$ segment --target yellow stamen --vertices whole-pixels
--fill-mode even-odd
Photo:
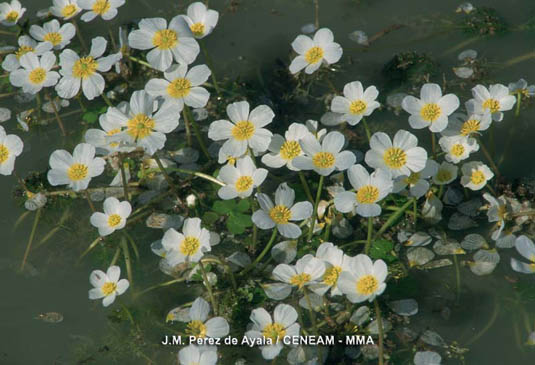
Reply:
[[[323,278],[323,283],[330,286],[335,286],[337,282],[339,276],[342,270],[342,268],[338,266],[333,266],[326,269]]]
[[[434,103],[429,103],[424,105],[420,111],[420,115],[422,119],[426,121],[431,123],[435,121],[441,116],[442,112],[441,108],[436,104]]]
[[[240,121],[236,123],[232,129],[231,133],[236,140],[241,141],[250,139],[254,134],[255,130],[255,127],[253,123],[247,120],[243,120],[245,121]]]
[[[451,148],[450,152],[453,156],[458,157],[462,156],[463,155],[465,151],[465,147],[461,144],[460,143],[458,144],[454,144]]]
[[[307,283],[311,280],[311,276],[309,274],[305,273],[300,273],[302,274],[297,274],[290,278],[290,282],[291,284],[299,287],[300,288],[301,288]]]
[[[110,10],[111,6],[108,0],[98,0],[93,4],[92,11],[99,15],[102,15],[106,13]]]
[[[21,46],[20,46],[18,50],[14,53],[18,61],[21,57],[25,54],[29,52],[33,52],[34,51],[33,47],[25,45]]]
[[[98,62],[91,56],[86,56],[88,57],[83,57],[79,59],[74,63],[72,71],[73,76],[81,79],[85,79],[93,75],[96,71],[98,66]]]
[[[476,170],[472,172],[470,180],[474,185],[478,185],[484,183],[486,180],[484,173],[479,170]]]
[[[117,214],[113,214],[108,217],[108,225],[113,228],[117,226],[121,223],[121,216]]]
[[[9,149],[4,145],[2,144],[0,144],[0,164],[2,164],[7,161],[10,155]]]
[[[420,179],[421,175],[422,174],[418,172],[414,172],[410,174],[410,176],[405,179],[405,183],[406,183],[409,185],[415,185]]]
[[[44,68],[40,67],[34,69],[30,72],[28,76],[29,80],[31,83],[36,85],[41,84],[45,81],[46,77],[46,72]]]
[[[191,25],[190,28],[191,32],[196,36],[201,36],[203,35],[205,31],[205,27],[203,23],[198,22]]]
[[[493,113],[498,112],[500,108],[500,103],[499,101],[495,99],[490,98],[486,100],[485,100],[482,105],[483,109],[487,110],[488,109]]]
[[[287,224],[291,217],[291,211],[286,206],[282,205],[276,205],[270,210],[269,214],[272,220],[277,224]]]
[[[110,282],[106,282],[101,288],[101,292],[106,296],[107,296],[115,292],[117,288],[117,287],[116,283]]]
[[[43,38],[44,41],[48,41],[49,42],[54,46],[55,46],[59,45],[62,41],[62,36],[60,33],[56,32],[52,32],[45,34],[45,36]]]
[[[157,30],[154,35],[152,40],[154,45],[159,49],[163,50],[167,50],[174,47],[178,43],[178,39],[177,34],[174,30],[169,29]]]
[[[274,344],[281,340],[285,336],[286,332],[286,331],[283,325],[279,323],[273,323],[265,326],[262,332],[262,335],[267,339],[271,339],[272,344]]]
[[[70,180],[75,181],[79,181],[85,179],[88,175],[88,166],[84,164],[78,163],[73,163],[67,170],[67,175]]]
[[[190,236],[188,236],[181,242],[179,250],[182,254],[186,256],[191,256],[193,255],[199,250],[200,246],[200,242],[198,238]]]
[[[356,286],[356,290],[359,294],[364,295],[370,295],[377,291],[379,284],[376,278],[372,275],[363,275],[357,282]]]
[[[237,192],[243,192],[248,190],[252,187],[253,183],[253,180],[251,176],[241,176],[236,180],[235,184],[235,188]]]
[[[191,83],[188,79],[184,78],[178,78],[174,80],[167,86],[167,92],[171,97],[176,98],[182,98],[186,96],[190,93],[191,87]]]
[[[127,133],[132,137],[137,140],[143,139],[152,134],[152,130],[154,129],[155,125],[155,120],[142,113],[135,116],[127,122]]]
[[[72,16],[77,12],[77,8],[76,5],[72,4],[67,4],[69,5],[64,6],[62,10],[61,9],[61,13],[64,18],[68,18]]]
[[[479,131],[480,127],[480,123],[479,121],[474,119],[470,119],[470,120],[465,121],[462,126],[460,131],[461,135],[465,136],[476,132]]]
[[[287,141],[281,146],[280,151],[281,158],[287,161],[293,160],[293,159],[301,154],[301,149],[300,145],[298,141]]]
[[[320,168],[328,168],[332,167],[335,163],[335,158],[333,154],[329,152],[318,152],[312,157],[312,161],[315,167]]]
[[[7,14],[5,19],[9,22],[12,23],[17,21],[19,14],[17,11],[13,10],[12,10]]]
[[[370,185],[365,185],[358,189],[357,193],[356,194],[356,199],[358,203],[363,204],[372,204],[376,202],[378,200],[379,196],[379,191],[377,187]]]
[[[305,60],[310,64],[314,64],[322,60],[323,58],[324,52],[322,48],[317,46],[310,48],[305,54]]]
[[[192,320],[187,324],[186,333],[189,335],[194,336],[198,338],[204,338],[206,337],[207,329],[206,325],[201,321],[199,320]]]
[[[356,100],[350,103],[349,110],[351,114],[356,115],[364,113],[367,107],[367,105],[364,101],[360,100]]]
[[[394,169],[398,169],[402,167],[406,164],[407,160],[407,156],[404,150],[400,148],[396,147],[392,147],[384,151],[383,158],[385,163],[389,168]]]

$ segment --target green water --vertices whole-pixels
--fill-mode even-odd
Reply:
[[[36,270],[26,275],[17,272],[32,225],[33,212],[13,231],[13,224],[25,210],[11,196],[17,180],[13,177],[1,177],[0,182],[0,288],[0,364],[72,364],[84,358],[89,363],[102,364],[99,355],[116,349],[104,340],[110,331],[107,316],[117,308],[103,309],[100,302],[87,300],[88,275],[95,267],[89,258],[76,265],[78,257],[95,235],[89,224],[89,210],[82,200],[73,210],[70,231],[62,230],[49,242],[31,252],[29,262]],[[347,82],[360,79],[365,85],[374,84],[381,91],[386,82],[380,70],[396,53],[407,50],[427,53],[437,60],[446,78],[455,78],[451,68],[457,65],[457,53],[471,47],[492,63],[490,78],[506,85],[521,78],[535,83],[535,63],[532,59],[504,68],[505,61],[534,50],[535,42],[533,31],[517,31],[478,40],[454,51],[450,50],[471,37],[441,24],[444,18],[452,19],[457,1],[320,0],[320,24],[332,30],[344,50],[344,71],[335,76],[334,83],[339,90]],[[288,64],[290,44],[305,24],[313,22],[313,9],[310,0],[253,0],[231,1],[213,0],[209,5],[221,13],[219,24],[213,34],[205,40],[214,62],[216,75],[245,80],[256,86],[261,85],[258,74],[268,78],[278,58]],[[494,297],[510,297],[514,293],[504,276],[511,275],[506,252],[496,272],[489,276],[477,277],[461,266],[462,287],[460,305],[455,305],[450,297],[436,303],[429,298],[446,296],[455,289],[455,273],[452,267],[418,273],[420,313],[411,319],[417,329],[433,328],[448,341],[458,340],[460,345],[485,327],[494,309]],[[517,314],[501,307],[496,322],[471,348],[466,357],[466,364],[483,364],[530,363],[535,361],[535,355],[521,350],[516,343],[512,322]],[[532,156],[535,131],[532,105],[512,122],[512,112],[496,130],[495,150],[500,154],[514,123],[513,142],[500,169],[503,175],[511,179],[535,175],[535,164],[527,157]],[[17,172],[24,177],[30,171],[48,169],[48,156],[57,148],[71,150],[79,135],[80,116],[64,119],[71,137],[62,138],[55,123],[33,133],[16,132],[25,142],[25,152],[17,160]],[[80,26],[86,38],[98,35],[107,36],[109,25],[115,34],[118,26],[143,17],[172,17],[188,3],[157,0],[132,0],[119,9],[119,15],[108,24],[98,20]],[[161,237],[162,231],[143,231],[138,240],[146,274],[137,276],[135,285],[142,288],[167,279],[157,269],[158,258],[150,252],[150,242]],[[522,24],[535,15],[535,8],[531,0],[502,1],[474,1],[475,6],[492,6],[512,26]],[[143,305],[160,307],[162,320],[169,309],[195,297],[175,288],[144,296]],[[160,332],[149,333],[144,340],[149,343],[147,352],[159,364],[174,363],[176,349],[158,348],[157,342],[166,331],[163,327]],[[370,36],[394,24],[404,24],[402,28],[380,38],[367,49],[348,39],[347,35],[354,30],[364,30]],[[372,129],[391,130],[408,127],[405,115],[395,118],[389,110],[374,113]],[[65,318],[61,323],[49,324],[33,318],[44,312],[61,312]],[[38,239],[53,228],[58,216],[43,219],[37,231]],[[302,111],[302,121],[310,118],[318,119],[326,109],[322,105]],[[23,2],[30,15],[45,5],[44,1],[28,0]],[[1,105],[10,107],[14,114],[25,107],[3,98]],[[133,356],[124,356],[118,363],[148,363]],[[2,125],[11,133],[16,129],[13,118]],[[89,358],[81,357],[74,349],[89,348]],[[439,313],[445,305],[452,311],[448,320]],[[256,350],[239,355],[257,360]],[[267,99],[271,97],[269,89],[260,89]],[[469,85],[460,99],[468,100]],[[521,327],[522,343],[528,335]],[[4,41],[13,44],[13,39],[3,36]],[[353,65],[346,65],[348,55]],[[125,294],[125,304],[132,300]],[[447,359],[445,363],[459,363]]]

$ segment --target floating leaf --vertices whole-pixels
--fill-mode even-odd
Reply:
[[[409,267],[420,266],[425,264],[431,261],[436,255],[429,249],[424,247],[417,247],[415,248],[410,248],[407,252],[407,256]]]
[[[360,326],[370,319],[370,311],[369,307],[365,306],[361,306],[355,310],[350,318],[350,321]]]
[[[406,316],[410,316],[414,315],[418,313],[418,304],[416,300],[412,299],[404,299],[400,300],[392,301],[387,303],[392,311],[399,315]]]
[[[484,248],[488,247],[487,241],[485,239],[482,235],[478,234],[467,234],[461,242],[461,247],[466,250],[475,250],[480,248]]]
[[[471,217],[475,217],[479,215],[479,211],[482,206],[482,202],[479,198],[475,198],[466,202],[460,203],[457,207],[458,212]]]
[[[462,249],[460,245],[457,241],[452,239],[446,238],[445,240],[441,239],[437,240],[437,242],[433,245],[433,249],[436,254],[441,255],[450,255],[465,254],[466,252]]]
[[[266,295],[270,298],[274,300],[282,300],[286,298],[290,295],[292,290],[291,286],[288,285],[283,283],[273,283],[269,284],[263,284],[261,285],[264,290]]]
[[[443,339],[437,332],[430,330],[425,330],[420,337],[420,340],[425,343],[429,345],[435,346],[442,347],[446,346],[446,342]]]
[[[424,232],[416,232],[408,238],[408,240],[403,244],[406,246],[417,247],[421,246],[425,246],[431,243],[432,239],[430,235]]]
[[[453,264],[451,260],[449,259],[438,259],[440,260],[435,260],[430,262],[426,264],[421,266],[420,268],[425,270],[432,269],[442,268],[443,267],[450,266]]]
[[[281,263],[288,264],[294,260],[297,254],[297,240],[291,240],[289,241],[283,241],[277,244],[273,247],[271,251],[271,255],[276,262]]]
[[[414,359],[414,365],[440,365],[442,360],[441,356],[437,353],[432,351],[420,351],[415,354]]]
[[[477,227],[478,225],[474,220],[467,216],[463,214],[456,212],[454,213],[453,213],[449,220],[448,224],[448,228],[452,230],[462,230]]]
[[[62,314],[57,312],[46,312],[48,313],[43,313],[34,318],[37,319],[47,323],[58,323],[62,322],[64,318]]]

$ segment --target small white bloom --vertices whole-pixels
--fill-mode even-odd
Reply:
[[[9,79],[12,85],[18,87],[22,87],[23,92],[32,94],[36,94],[44,87],[49,87],[54,86],[58,81],[60,75],[56,72],[51,70],[56,61],[56,56],[50,51],[44,53],[39,58],[35,53],[31,52],[24,54],[19,60],[21,68],[10,72]]]
[[[341,272],[338,281],[338,287],[342,293],[346,295],[348,300],[353,303],[359,303],[367,300],[371,302],[378,296],[382,294],[386,287],[385,279],[388,273],[388,268],[384,261],[379,259],[374,262],[366,255],[360,254],[350,259],[350,270]]]
[[[472,114],[468,116],[460,113],[455,113],[450,120],[450,122],[447,129],[442,132],[442,135],[447,136],[454,136],[458,135],[465,136],[472,136],[482,131],[487,130],[490,126],[492,119],[490,112],[486,112],[486,113],[482,115],[476,114]]]
[[[226,110],[230,120],[218,120],[211,123],[208,133],[208,137],[215,141],[222,140],[226,140],[221,148],[224,153],[234,157],[238,157],[246,153],[248,147],[255,152],[262,152],[266,151],[271,140],[272,134],[269,130],[263,127],[271,123],[274,117],[273,111],[266,105],[259,105],[250,112],[249,102],[244,101],[232,103],[228,105]]]
[[[446,161],[451,162],[456,164],[463,160],[467,159],[471,153],[475,152],[479,150],[479,145],[476,139],[466,136],[460,135],[450,137],[444,136],[439,139],[439,144],[442,150],[442,151],[446,153],[445,157]]]
[[[507,111],[512,109],[516,101],[515,95],[509,95],[509,90],[506,86],[499,84],[494,84],[488,89],[482,85],[476,85],[472,90],[473,99],[470,99],[466,104],[469,113],[481,114],[485,114],[486,112],[490,112],[494,121],[501,121],[503,118],[503,111]]]
[[[203,107],[207,104],[210,94],[206,89],[200,86],[205,83],[212,73],[206,65],[193,66],[188,72],[188,67],[186,64],[172,65],[164,74],[164,79],[152,79],[147,82],[145,89],[149,94],[155,97],[160,96],[166,100],[177,104],[182,112],[184,103],[193,108],[199,108]]]
[[[41,208],[45,206],[47,202],[47,198],[46,195],[40,192],[35,194],[27,191],[26,194],[27,199],[24,204],[25,208],[30,211],[34,211]]]
[[[104,171],[105,161],[101,158],[95,157],[95,147],[86,143],[81,143],[76,146],[72,155],[68,152],[64,150],[57,150],[52,153],[49,160],[50,169],[47,175],[49,183],[54,186],[63,185],[67,185],[75,191],[80,191],[87,188],[92,178],[100,175]]]
[[[330,242],[323,242],[318,248],[316,252],[316,257],[324,262],[325,266],[325,271],[319,283],[312,283],[309,287],[315,294],[322,296],[330,289],[331,291],[331,296],[339,295],[343,294],[337,286],[338,279],[341,272],[350,270],[350,257],[344,254],[342,250]]]
[[[312,214],[313,208],[311,202],[305,201],[294,204],[295,196],[295,191],[289,187],[286,183],[282,183],[277,189],[275,193],[275,205],[267,194],[259,193],[256,194],[261,209],[254,212],[252,220],[255,225],[262,229],[272,229],[276,226],[281,235],[288,238],[298,238],[301,234],[301,230],[298,225],[291,222],[300,221],[309,218]]]
[[[129,288],[129,281],[126,279],[119,280],[120,276],[120,266],[110,266],[105,274],[102,270],[94,270],[90,275],[90,283],[94,288],[89,290],[89,299],[99,299],[104,298],[102,303],[104,307],[111,305],[115,300],[117,295],[123,294]]]
[[[325,271],[325,266],[323,262],[309,253],[298,260],[295,265],[280,264],[275,267],[272,274],[274,278],[292,287],[296,287],[302,289],[306,286],[318,283],[322,277]]]
[[[343,50],[339,44],[334,42],[334,36],[331,30],[327,28],[320,28],[315,34],[313,39],[304,35],[299,35],[292,43],[292,47],[298,55],[297,57],[293,59],[289,67],[291,73],[294,74],[304,69],[306,74],[311,74],[317,70],[321,66],[324,61],[327,64],[332,64],[338,62],[343,54]]]
[[[164,18],[150,18],[142,19],[139,23],[139,29],[133,31],[129,34],[128,41],[131,48],[143,50],[151,50],[147,55],[147,59],[151,66],[161,71],[166,71],[171,65],[173,61],[173,56],[177,63],[189,65],[197,58],[200,48],[185,20],[181,16],[176,16],[170,20],[168,27],[167,22]]]
[[[25,12],[27,8],[23,8],[21,4],[18,0],[12,0],[11,3],[3,2],[5,3],[0,3],[0,24],[7,26],[11,26],[15,25]]]
[[[52,0],[53,4],[49,9],[52,14],[57,17],[66,20],[70,19],[78,14],[82,10],[78,5],[77,0]]]
[[[398,193],[404,189],[408,186],[409,188],[409,195],[413,197],[419,198],[423,196],[429,189],[430,185],[427,179],[433,176],[437,173],[439,167],[438,163],[433,160],[428,159],[425,168],[419,172],[412,172],[409,176],[403,175],[396,178],[394,182],[393,192]]]
[[[427,153],[425,149],[417,146],[418,141],[416,136],[404,130],[399,130],[395,135],[392,142],[388,135],[382,132],[378,132],[373,134],[370,140],[370,145],[371,149],[365,154],[365,162],[370,166],[376,168],[382,168],[391,172],[393,177],[397,177],[403,175],[409,176],[411,172],[418,172],[424,169],[427,159]]]
[[[175,103],[165,102],[155,110],[154,105],[154,98],[143,90],[138,90],[133,93],[130,99],[129,108],[125,111],[113,107],[108,109],[107,114],[107,119],[112,122],[120,124],[124,130],[111,136],[110,140],[125,142],[128,145],[136,145],[143,148],[149,155],[153,155],[157,151],[164,147],[166,140],[166,133],[170,133],[178,126],[180,113],[179,108]]]
[[[458,174],[458,167],[453,164],[444,161],[439,167],[436,173],[433,177],[433,183],[440,185],[446,185],[450,183],[456,179]]]
[[[218,190],[218,196],[223,200],[233,199],[237,197],[244,198],[248,197],[252,194],[253,189],[261,185],[267,176],[268,171],[265,169],[256,167],[250,156],[245,156],[236,160],[236,165],[235,167],[229,164],[222,167],[217,178],[226,184]]]
[[[201,39],[210,34],[216,26],[218,22],[219,14],[216,10],[208,9],[202,2],[196,2],[189,5],[187,9],[187,15],[180,15],[186,22],[195,38]]]
[[[39,56],[48,51],[52,50],[52,44],[47,42],[38,43],[34,40],[28,36],[23,35],[18,38],[18,42],[19,48],[12,54],[7,55],[2,63],[2,68],[9,72],[13,71],[21,67],[19,61],[22,56],[23,55],[31,52]]]
[[[410,114],[409,121],[410,126],[415,129],[429,128],[431,132],[441,132],[448,126],[448,116],[454,112],[459,106],[459,100],[457,96],[453,94],[447,94],[443,96],[439,85],[430,83],[422,86],[420,93],[420,99],[410,95],[405,97],[402,102],[402,108]]]
[[[210,307],[209,303],[199,296],[193,303],[188,313],[187,323],[186,334],[189,336],[193,336],[200,339],[211,338],[221,338],[227,336],[230,328],[228,322],[222,317],[215,317],[209,319]]]
[[[262,162],[266,165],[273,168],[279,168],[285,165],[292,171],[299,171],[293,164],[294,159],[299,156],[303,155],[303,151],[299,142],[307,135],[312,135],[304,124],[294,123],[293,122],[285,133],[284,137],[278,134],[274,134],[268,147],[269,153],[262,156]]]
[[[337,210],[343,213],[355,212],[364,217],[371,217],[380,215],[381,211],[381,207],[377,203],[387,196],[392,191],[393,185],[391,176],[388,171],[381,169],[377,169],[371,175],[362,165],[358,164],[350,167],[347,172],[348,178],[350,183],[356,192],[349,191],[345,191],[337,193],[334,198],[334,203]]]
[[[517,81],[518,82],[510,83],[508,86],[510,93],[513,94],[519,93],[523,96],[527,97],[531,97],[535,95],[535,85],[532,85],[528,86],[528,84],[526,80],[522,78]]]
[[[509,212],[511,210],[511,206],[504,196],[501,196],[497,198],[494,197],[488,193],[484,193],[483,197],[490,205],[487,212],[488,222],[496,222],[495,230],[492,233],[491,238],[496,241],[502,234],[502,232],[505,227],[505,220],[506,216]]]
[[[515,246],[518,252],[531,263],[527,264],[514,258],[511,258],[511,265],[513,269],[518,272],[528,274],[535,273],[535,244],[527,236],[523,235],[516,238],[515,242]]]
[[[364,90],[362,84],[358,81],[345,84],[343,91],[344,96],[335,96],[331,103],[331,109],[333,112],[342,114],[342,120],[346,121],[351,125],[355,125],[359,123],[362,118],[371,115],[380,105],[376,100],[379,93],[375,86],[370,86]]]
[[[55,89],[59,96],[63,98],[69,99],[77,95],[81,86],[84,95],[89,101],[103,93],[105,85],[105,81],[99,72],[107,72],[116,62],[122,58],[122,53],[116,53],[102,58],[108,42],[102,37],[97,37],[92,40],[89,56],[81,57],[73,51],[69,49],[65,49],[60,55],[60,72],[62,78]]]
[[[251,329],[244,334],[249,338],[257,340],[263,340],[263,342],[272,343],[268,345],[260,346],[263,358],[267,360],[271,360],[278,356],[283,348],[283,338],[286,336],[290,337],[295,336],[299,336],[300,324],[296,323],[298,316],[297,312],[292,306],[285,304],[280,304],[275,307],[273,317],[263,308],[254,309],[251,313],[250,318],[252,325]]]
[[[462,3],[457,7],[456,12],[459,13],[464,12],[465,14],[469,14],[476,9],[472,4],[468,2],[463,2],[465,3]]]
[[[162,240],[162,246],[167,252],[165,259],[172,267],[184,262],[197,262],[201,259],[205,252],[211,251],[210,238],[210,232],[206,229],[201,227],[201,220],[198,218],[187,218],[184,222],[182,233],[177,232],[175,229],[171,228],[166,231]]]
[[[23,142],[18,136],[14,135],[7,135],[4,128],[0,126],[0,175],[11,175],[14,169],[15,165],[15,159],[22,153],[23,149]]]
[[[494,174],[488,166],[479,161],[473,161],[463,165],[461,169],[462,174],[461,179],[461,184],[466,187],[470,188],[472,190],[480,190],[486,185],[487,181],[493,178]]]
[[[76,32],[74,25],[71,23],[66,23],[61,26],[58,20],[55,19],[43,24],[43,26],[35,25],[35,24],[31,26],[29,31],[31,36],[35,39],[42,42],[48,42],[52,45],[54,50],[58,50],[63,49],[66,45],[70,43]]]
[[[114,18],[118,13],[117,8],[125,4],[125,0],[77,0],[78,6],[83,9],[89,11],[83,14],[80,18],[85,22],[89,22],[99,16],[104,20],[110,20]]]
[[[101,236],[111,235],[112,233],[125,227],[127,219],[130,215],[132,209],[130,203],[127,201],[120,202],[116,197],[109,197],[104,200],[103,207],[104,213],[100,212],[94,212],[90,218],[90,222],[94,227],[98,228],[99,234]]]
[[[310,135],[307,135],[299,141],[305,155],[296,157],[293,162],[294,167],[301,170],[313,170],[320,175],[327,176],[336,170],[341,171],[345,170],[356,162],[356,156],[350,151],[341,151],[344,145],[345,141],[344,135],[339,132],[334,131],[327,134],[320,143],[317,139]]]
[[[216,365],[218,361],[217,351],[203,349],[203,348],[193,345],[189,345],[181,349],[178,354],[178,360],[180,365]]]

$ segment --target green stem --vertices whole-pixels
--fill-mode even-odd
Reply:
[[[517,103],[515,113],[515,117],[518,117],[520,112],[521,101],[522,99],[522,95],[521,91],[518,91],[517,94]]]
[[[383,335],[384,335],[382,319],[381,313],[377,299],[374,300],[374,305],[377,318],[378,330],[378,341],[378,346],[379,354],[378,352],[379,365],[383,365],[384,363],[384,354]]]
[[[212,287],[208,280],[208,278],[202,261],[201,259],[198,263],[203,279],[205,287],[207,288],[208,293],[213,309],[215,315],[219,314],[218,313],[218,309],[216,300],[213,294]]]
[[[203,41],[200,41],[200,47],[202,50],[205,57],[206,62],[211,72],[211,78],[215,89],[217,94],[221,97],[221,90],[218,84],[214,68],[212,62],[211,58]]]
[[[411,198],[413,199],[410,199],[401,207],[394,213],[387,220],[376,233],[374,236],[374,240],[378,239],[402,214],[410,207],[415,199],[416,198]]]
[[[322,190],[323,187],[324,177],[323,175],[320,175],[320,178],[317,191],[316,194],[316,200],[315,200],[313,213],[310,228],[310,232],[309,230],[307,239],[309,242],[312,238],[314,230],[316,218],[317,218],[317,211]]]
[[[432,150],[433,157],[436,158],[436,137],[434,133],[433,132],[429,132],[431,133]]]
[[[368,217],[367,234],[367,238],[365,248],[365,254],[368,254],[371,247],[372,238],[373,226],[373,219],[372,217]]]
[[[480,145],[482,151],[489,163],[490,163],[491,167],[496,175],[496,177],[500,177],[500,173],[499,170],[491,156],[489,152],[486,148],[481,139],[482,138],[477,138]]]
[[[119,247],[117,247],[111,262],[109,266],[111,266],[115,265],[119,257],[121,250],[121,248]]]
[[[101,96],[105,102],[109,107],[114,107],[113,103],[111,102],[107,96],[106,95],[104,90],[101,95]]]
[[[306,195],[307,195],[308,200],[312,203],[314,202],[314,199],[311,193],[310,189],[303,172],[299,170],[298,174],[302,185]]]
[[[155,289],[172,285],[176,283],[180,283],[185,281],[187,279],[185,278],[178,278],[180,279],[176,279],[162,283],[155,285],[154,285],[143,290],[135,295],[136,298],[146,293]]]
[[[167,172],[158,156],[154,153],[153,157],[169,186],[171,190],[179,202],[181,200],[179,196],[178,191],[175,186],[171,178]]]
[[[189,107],[186,105],[184,105],[183,114],[185,121],[186,124],[190,123],[190,125],[194,127],[193,128],[196,138],[203,153],[208,160],[211,161],[212,159],[205,144],[204,140],[196,122],[192,116]]]
[[[55,100],[54,100],[50,97],[48,97],[49,102],[50,101],[54,114],[59,126],[63,136],[66,136],[66,131],[56,107]]]
[[[133,61],[149,68],[154,69],[149,63],[138,58],[132,56],[128,56],[129,59]]]
[[[362,118],[363,125],[365,129],[365,131],[367,138],[368,142],[370,142],[371,137],[371,133],[369,127],[365,118]]]
[[[315,24],[315,29],[318,30],[319,28],[319,0],[314,0],[314,15],[315,21],[314,26]]]
[[[225,186],[225,184],[214,177],[209,175],[191,170],[184,169],[182,168],[169,167],[164,169],[169,172],[179,172],[196,176],[204,179],[214,183],[221,186]],[[148,173],[158,171],[158,169],[149,169],[145,171],[148,172]]]
[[[80,256],[78,260],[79,261],[96,246],[102,239],[100,236],[96,238]]]
[[[138,249],[136,244],[134,240],[130,234],[125,230],[122,231],[125,236],[127,240],[130,244],[131,245],[137,260],[139,260],[140,257]]]
[[[131,259],[126,239],[125,237],[122,237],[120,243],[121,247],[123,251],[123,256],[124,256],[128,279],[131,287],[133,284],[133,276],[132,272]]]
[[[500,310],[500,302],[496,299],[498,298],[494,298],[494,308],[490,318],[485,327],[469,340],[466,342],[465,346],[468,346],[467,347],[475,342],[489,330],[492,326],[496,320],[499,312]]]
[[[41,209],[37,209],[32,228],[26,248],[21,265],[20,270],[23,271],[28,257],[31,249],[32,243],[34,239],[36,230],[40,217],[41,213]]]
[[[304,296],[308,306],[308,310],[310,314],[312,325],[314,329],[316,334],[319,335],[319,329],[318,329],[316,316],[314,310],[312,306],[312,303],[309,296],[308,291],[306,287],[304,287],[303,290]]]
[[[121,176],[124,196],[127,201],[130,202],[130,197],[128,191],[128,183],[126,178],[126,174],[124,166],[124,157],[120,152],[119,154],[119,163]]]
[[[80,29],[76,20],[72,18],[72,22],[75,28],[76,34],[79,41],[81,45],[84,52],[85,53],[87,54],[89,51],[84,39],[81,33]]]
[[[460,270],[458,261],[457,256],[455,253],[453,256],[455,269],[456,281],[456,304],[458,305],[460,301],[461,287],[461,281]]]
[[[417,201],[418,200],[414,199],[413,206],[414,225],[414,229],[416,230],[417,224],[417,216],[418,218],[417,209]]]
[[[257,258],[250,264],[241,271],[239,275],[242,276],[249,272],[252,269],[256,266],[269,251],[274,242],[277,235],[277,231],[274,227],[272,234],[272,235],[269,241],[263,250]]]

